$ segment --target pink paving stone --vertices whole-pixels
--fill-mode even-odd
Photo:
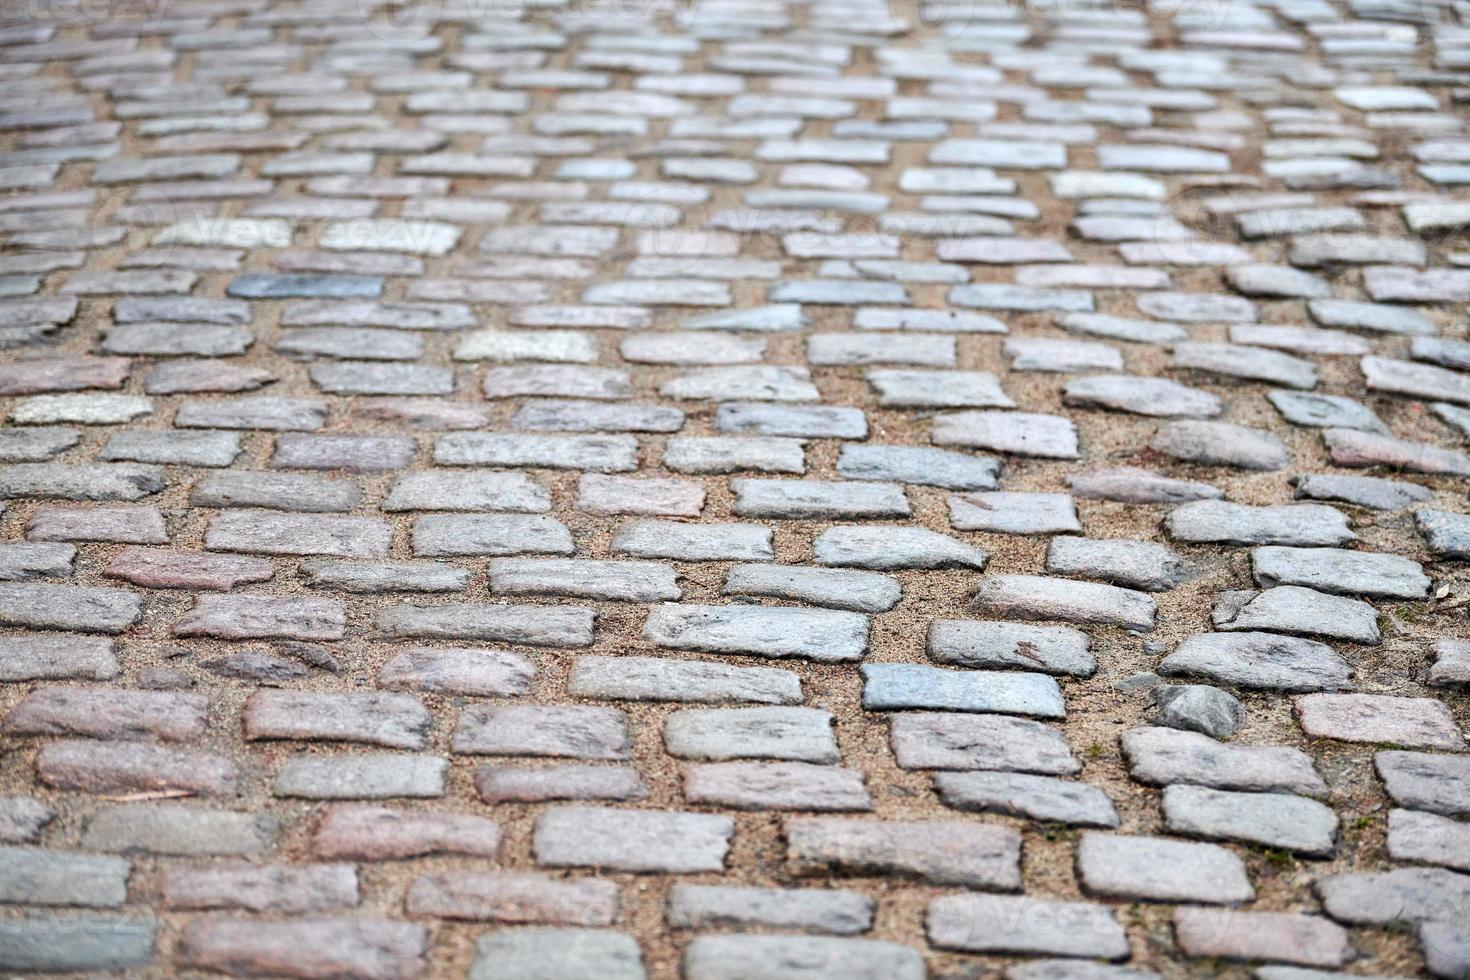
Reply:
[[[1448,706],[1435,698],[1415,698],[1365,694],[1310,694],[1296,698],[1296,711],[1303,730],[1309,736],[1355,742],[1462,751],[1465,747],[1465,741]]]
[[[1173,922],[1176,938],[1182,951],[1191,957],[1211,957],[1232,960],[1276,962],[1315,967],[1337,967],[1347,962],[1356,955],[1346,930],[1322,916],[1291,913],[1252,912],[1220,908],[1183,908],[1175,909]]]
[[[146,588],[162,588],[228,591],[242,584],[269,581],[276,571],[270,561],[258,558],[226,556],[133,546],[122,548],[104,570],[106,576],[122,579]]]
[[[0,395],[21,395],[37,393],[120,388],[127,378],[131,363],[127,358],[82,356],[59,356],[55,357],[23,357],[0,364]]]
[[[313,853],[319,858],[373,861],[405,859],[433,855],[461,855],[488,858],[496,856],[500,846],[501,834],[498,823],[480,816],[463,813],[342,805],[328,809],[316,829],[311,845]]]

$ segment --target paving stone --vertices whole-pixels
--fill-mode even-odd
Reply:
[[[1315,771],[1310,757],[1294,749],[1276,746],[1247,746],[1220,742],[1199,733],[1154,727],[1132,729],[1123,734],[1121,744],[1132,778],[1150,785],[1167,785],[1179,783],[1231,790],[1292,793],[1319,798],[1326,795],[1326,785]]]
[[[1268,432],[1229,423],[1198,421],[1177,421],[1161,426],[1150,444],[1152,449],[1178,460],[1203,465],[1230,466],[1253,470],[1278,470],[1288,465],[1290,458],[1288,450],[1276,436]]]
[[[537,821],[533,838],[533,851],[538,864],[551,867],[600,867],[619,871],[681,873],[722,870],[734,827],[732,820],[724,816],[644,810],[635,811],[593,807],[558,806],[547,809]]]
[[[1404,599],[1422,598],[1427,592],[1429,580],[1417,562],[1394,555],[1326,548],[1261,547],[1251,550],[1252,568],[1258,585],[1268,588],[1284,585],[1302,586],[1328,593]]]
[[[1353,924],[1386,924],[1398,922],[1416,923],[1431,920],[1453,921],[1463,906],[1470,883],[1470,876],[1436,868],[1402,868],[1383,872],[1349,873],[1325,876],[1317,881],[1316,888],[1327,914],[1338,921]]]
[[[1169,728],[1202,733],[1216,739],[1229,737],[1244,723],[1246,715],[1245,709],[1236,698],[1223,690],[1205,685],[1172,685],[1159,688],[1157,692],[1157,710],[1152,720],[1155,724]]]
[[[197,596],[194,608],[174,624],[173,633],[180,637],[201,636],[223,639],[253,639],[276,638],[330,641],[342,639],[345,628],[345,614],[341,605],[334,600],[246,595]]]
[[[1086,472],[1069,477],[1068,482],[1075,496],[1084,498],[1113,500],[1128,503],[1179,503],[1193,500],[1222,498],[1223,492],[1209,484],[1168,478],[1148,471],[1135,468],[1114,469]]]
[[[1075,459],[1079,455],[1075,425],[1064,417],[1015,412],[963,412],[936,418],[931,438],[936,444],[985,449],[1025,456],[1060,459]]]
[[[327,810],[312,839],[312,852],[317,858],[372,861],[401,859],[438,854],[446,854],[494,857],[499,849],[500,833],[497,823],[476,815],[368,806],[338,805]]]
[[[1209,839],[1239,841],[1319,857],[1331,857],[1334,851],[1338,819],[1330,808],[1313,800],[1287,794],[1230,792],[1189,785],[1173,785],[1165,788],[1163,799],[1165,821],[1169,830],[1183,835]]]
[[[204,696],[196,694],[132,690],[120,688],[89,688],[58,686],[40,686],[31,691],[11,709],[3,726],[10,734],[75,736],[108,739],[188,741],[199,737],[205,729],[207,702]]]
[[[1443,866],[1460,871],[1470,870],[1470,828],[1465,823],[1433,814],[1396,808],[1389,813],[1387,846],[1390,857],[1398,861],[1411,861]]]
[[[11,683],[32,680],[71,679],[109,680],[116,677],[119,669],[113,641],[104,638],[42,633],[20,633],[0,637],[0,680]]]
[[[238,790],[238,774],[235,765],[223,757],[210,753],[137,744],[82,741],[59,741],[45,744],[36,755],[36,774],[41,781],[55,788],[101,794],[172,792],[217,796],[233,796]]]
[[[936,620],[930,626],[927,649],[930,657],[937,662],[966,667],[1037,670],[1048,673],[1090,677],[1096,669],[1096,661],[1090,651],[1090,641],[1086,634],[1072,628],[969,620]]]
[[[127,880],[131,870],[130,862],[118,858],[73,854],[40,848],[0,846],[0,901],[10,904],[21,903],[40,905],[92,907],[116,907],[122,905],[127,896]]]
[[[1470,645],[1464,641],[1449,639],[1439,639],[1434,642],[1431,655],[1434,662],[1427,676],[1427,683],[1431,686],[1452,686],[1470,683]]]
[[[893,716],[890,724],[893,749],[900,767],[926,769],[997,769],[1050,774],[1073,774],[1080,768],[1061,734],[1037,721],[992,715],[972,715],[937,713],[904,713]]]
[[[453,750],[458,753],[568,757],[586,759],[627,759],[631,753],[631,739],[625,714],[617,709],[577,706],[506,705],[491,707],[473,707],[462,712],[453,738]]]
[[[1296,707],[1303,730],[1310,736],[1356,742],[1383,743],[1413,747],[1437,748],[1460,752],[1465,749],[1464,739],[1448,707],[1442,702],[1432,698],[1414,698],[1364,694],[1310,694],[1297,698]]]
[[[1071,496],[1063,494],[1019,493],[995,491],[952,496],[948,499],[951,525],[960,530],[979,530],[994,533],[1021,534],[1043,534],[1082,530]]]
[[[795,673],[774,668],[729,666],[725,664],[630,656],[584,656],[576,658],[568,682],[568,692],[574,696],[641,701],[677,701],[711,703],[738,701],[774,704],[793,704],[802,701],[800,681]]]
[[[444,772],[448,764],[443,758],[379,753],[330,758],[314,757],[288,759],[278,770],[272,789],[274,796],[308,799],[345,799],[434,798],[444,795]]]
[[[675,884],[669,892],[667,919],[672,927],[685,929],[771,927],[782,929],[848,935],[865,932],[871,927],[876,903],[870,897],[842,889],[791,889]]]
[[[864,786],[862,774],[854,770],[799,762],[752,763],[723,762],[688,766],[684,774],[684,794],[690,802],[717,805],[739,810],[795,810],[815,812],[872,810],[873,804]]]
[[[39,800],[24,796],[0,797],[0,841],[7,843],[35,843],[42,830],[55,818],[55,812]]]
[[[424,471],[406,474],[396,479],[380,506],[384,512],[427,510],[508,511],[540,513],[550,510],[550,499],[546,490],[522,473]]]
[[[1121,375],[1117,376],[1094,376],[1075,379],[1068,382],[1064,390],[1065,404],[1087,408],[1100,408],[1149,416],[1211,418],[1219,415],[1224,410],[1220,400],[1214,395],[1164,379]]]
[[[402,694],[352,693],[326,693],[260,690],[251,696],[243,711],[245,738],[253,740],[270,739],[325,740],[356,742],[399,748],[423,748],[430,717],[418,699]]]
[[[889,481],[940,487],[958,490],[987,490],[996,488],[1001,463],[993,458],[922,447],[894,446],[867,444],[846,444],[841,449],[837,466],[838,474],[849,479]]]
[[[663,604],[650,611],[642,636],[661,647],[731,654],[747,654],[773,658],[800,657],[822,662],[860,661],[867,649],[868,625],[866,618],[856,613],[792,608]]]
[[[1242,862],[1233,853],[1216,845],[1189,843],[1160,838],[1085,832],[1077,849],[1077,872],[1083,888],[1090,894],[1139,900],[1226,904],[1252,900],[1256,896]]]
[[[1307,914],[1229,910],[1219,911],[1181,907],[1172,915],[1176,938],[1185,955],[1229,960],[1272,961],[1321,966],[1342,966],[1354,957],[1354,949],[1345,930],[1324,918]]]
[[[893,607],[901,597],[900,584],[890,577],[871,573],[787,566],[750,564],[731,567],[723,591],[728,595],[754,595],[793,599],[827,607],[871,613],[884,612]],[[673,595],[656,596],[652,598],[678,598],[676,589]]]
[[[989,556],[981,550],[950,537],[923,528],[858,526],[835,526],[820,533],[813,543],[813,556],[820,564],[847,566],[890,571],[907,568],[984,568]]]
[[[32,498],[86,501],[134,501],[162,490],[165,485],[162,470],[156,467],[118,463],[110,464],[80,464],[23,463],[0,468],[0,499]]]
[[[204,869],[175,869],[166,874],[160,889],[166,907],[188,909],[239,909],[249,911],[300,914],[356,906],[360,900],[358,878],[355,868],[345,864],[317,864],[313,865],[232,866]]]
[[[1106,906],[1091,903],[1048,901],[1025,897],[971,894],[960,896],[944,896],[931,901],[927,911],[926,927],[930,942],[939,948],[978,953],[1038,954],[1123,959],[1129,955],[1129,943],[1121,925]]]
[[[211,916],[191,920],[181,933],[178,961],[186,967],[215,971],[225,970],[252,975],[282,975],[296,977],[344,976],[372,980],[400,980],[422,973],[429,939],[426,927],[394,920],[312,918],[270,922],[235,916]]]
[[[1049,542],[1046,558],[1046,570],[1053,573],[1079,575],[1146,591],[1169,591],[1184,579],[1185,569],[1183,559],[1166,546],[1151,542],[1116,539],[1100,539],[1058,536]]]
[[[520,643],[542,646],[586,646],[591,644],[594,615],[591,610],[537,606],[451,604],[430,606],[396,605],[380,610],[376,619],[379,632],[385,638],[468,639]]]
[[[1114,624],[1133,631],[1146,632],[1154,629],[1156,610],[1155,601],[1143,593],[1115,586],[1027,575],[989,576],[983,580],[973,602],[975,608],[982,612],[1028,620],[1057,620],[1088,624]]]
[[[417,518],[413,524],[412,543],[414,555],[430,557],[450,557],[470,555],[571,554],[574,550],[571,532],[563,523],[545,515],[489,515],[429,514]]]
[[[489,932],[476,943],[476,958],[469,974],[471,980],[498,978],[505,980],[537,980],[554,976],[593,975],[611,980],[642,980],[645,976],[642,955],[636,941],[628,934],[601,929],[546,928],[527,927]]]
[[[540,802],[558,800],[632,801],[646,799],[648,792],[637,770],[630,767],[559,764],[538,767],[483,766],[475,771],[475,785],[481,799],[488,803],[507,802]]]
[[[95,812],[87,824],[81,845],[92,851],[191,856],[218,855],[251,855],[261,853],[271,845],[278,829],[272,817],[237,811],[207,809],[185,804],[153,803],[125,803],[105,807]]]
[[[987,890],[1014,891],[1020,888],[1019,860],[1021,836],[1013,829],[992,824],[936,820],[904,821],[854,818],[794,817],[784,820],[783,833],[787,843],[788,867],[796,875],[890,874],[940,885],[954,885]]]
[[[759,977],[805,980],[835,971],[864,980],[889,977],[899,980],[916,980],[925,976],[924,960],[913,949],[890,942],[864,939],[735,934],[697,936],[685,951],[683,970],[691,980],[748,980]]]
[[[43,972],[118,970],[145,966],[153,960],[157,927],[153,917],[145,915],[77,915],[62,917],[50,913],[6,920],[0,927],[0,963],[7,969]]]
[[[1460,452],[1402,439],[1344,428],[1329,428],[1323,433],[1331,461],[1336,465],[1346,467],[1365,467],[1382,466],[1422,473],[1463,475],[1470,474],[1470,457]]]
[[[807,708],[757,707],[733,709],[694,709],[677,712],[664,719],[664,740],[666,751],[678,758],[722,760],[744,758],[778,759],[816,763],[836,763],[840,757],[832,730],[833,717],[828,712]]]
[[[1059,687],[1052,678],[1044,674],[1019,672],[961,672],[910,664],[865,664],[862,669],[864,680],[863,704],[867,710],[898,710],[912,708],[1028,715],[1047,718],[1065,717],[1065,709]]]
[[[957,810],[995,813],[1069,825],[1112,828],[1118,825],[1119,819],[1112,800],[1101,790],[1088,784],[1049,777],[1006,772],[947,772],[936,775],[935,787],[945,805]],[[1060,953],[1065,951],[1056,949],[1046,951]]]
[[[1224,631],[1260,630],[1301,635],[1320,635],[1373,645],[1381,641],[1376,612],[1370,604],[1294,586],[1280,586],[1254,594],[1243,592],[1223,593],[1211,617],[1215,628]]]
[[[737,496],[731,511],[737,516],[794,519],[838,519],[904,517],[910,513],[910,506],[901,487],[895,484],[776,480],[734,479],[730,481],[731,490]]]
[[[1328,474],[1305,474],[1295,480],[1297,497],[1345,502],[1380,510],[1397,510],[1433,499],[1432,492],[1418,484],[1374,477],[1341,476]]]
[[[190,497],[192,505],[206,507],[249,507],[318,513],[351,510],[361,499],[361,492],[355,484],[348,480],[317,476],[246,471],[210,473],[194,484]]]
[[[590,878],[563,881],[533,874],[457,872],[421,875],[414,880],[407,895],[406,906],[410,914],[469,920],[484,920],[515,923],[611,926],[616,918],[618,888],[614,883]]]
[[[884,407],[931,408],[999,407],[1014,408],[1016,404],[1002,389],[996,376],[987,372],[953,371],[870,370],[866,375],[868,382],[879,395],[879,404]]]

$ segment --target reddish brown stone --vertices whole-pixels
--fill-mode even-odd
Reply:
[[[165,548],[127,547],[118,552],[104,571],[106,576],[123,579],[146,588],[176,588],[194,590],[231,590],[240,584],[267,581],[274,576],[274,566],[265,559],[177,551]]]
[[[327,811],[312,840],[312,851],[317,857],[368,861],[401,859],[441,854],[495,857],[501,838],[499,827],[494,821],[470,814],[418,811],[367,806],[337,806]]]
[[[486,920],[517,923],[598,926],[610,926],[616,918],[618,888],[613,882],[591,878],[560,880],[537,874],[449,872],[422,876],[415,880],[408,893],[406,907],[410,914],[469,920]]]
[[[118,389],[125,383],[131,363],[127,358],[83,356],[32,357],[14,359],[0,364],[0,395],[20,395],[47,392],[75,391],[89,389]]]
[[[238,772],[230,760],[210,753],[132,743],[109,743],[78,740],[55,742],[43,746],[36,758],[37,775],[45,783],[56,788],[94,793],[168,792],[177,790],[204,795],[232,795],[237,792]]]
[[[323,980],[406,980],[423,973],[428,939],[426,928],[400,921],[347,918],[276,921],[225,916],[212,916],[187,923],[180,941],[178,961],[181,966],[211,970],[238,976],[282,976]]]
[[[65,735],[109,739],[145,739],[153,737],[177,741],[199,738],[205,730],[207,702],[203,694],[116,689],[50,686],[39,688],[28,695],[11,711],[4,724],[6,733],[20,735]]]

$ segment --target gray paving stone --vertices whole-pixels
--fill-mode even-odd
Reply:
[[[1118,826],[1119,818],[1112,800],[1100,789],[1085,783],[1011,772],[947,772],[936,775],[935,787],[945,805],[958,810],[995,813],[1069,825],[1111,828]],[[1063,949],[1043,950],[1061,954]]]
[[[126,899],[128,878],[131,870],[130,862],[117,858],[75,854],[39,848],[0,846],[0,900],[8,904],[24,904],[100,908],[121,906]]]
[[[747,564],[733,566],[728,573],[723,592],[728,595],[752,595],[791,599],[827,607],[869,613],[885,612],[897,604],[902,595],[899,582],[888,576],[863,572],[776,565]],[[673,595],[660,595],[652,598],[679,598],[676,589]]]
[[[0,580],[15,581],[24,581],[37,578],[69,577],[72,573],[76,550],[75,546],[58,542],[16,542],[0,545]]]
[[[7,969],[44,972],[120,970],[145,966],[153,960],[157,925],[149,915],[78,915],[65,917],[48,914],[33,914],[0,922],[0,965]]]
[[[1269,432],[1228,423],[1197,421],[1177,421],[1161,426],[1150,444],[1151,448],[1178,460],[1203,465],[1231,466],[1252,470],[1278,470],[1288,465],[1290,458],[1288,450],[1277,437]]]
[[[274,818],[237,811],[207,809],[186,804],[158,803],[124,803],[101,808],[91,816],[82,840],[83,847],[92,851],[192,856],[219,855],[251,855],[263,852],[271,845],[276,835],[277,825]]]
[[[929,941],[937,947],[977,953],[1039,954],[1124,959],[1130,954],[1128,939],[1110,909],[1100,904],[1040,900],[1027,897],[971,894],[960,896],[943,896],[929,903],[926,924]]]
[[[1326,966],[1343,965],[1354,957],[1354,950],[1346,930],[1321,917],[1300,913],[1263,912],[1230,910],[1212,916],[1208,909],[1182,908],[1175,911],[1173,921],[1176,937],[1183,952],[1192,957],[1212,957],[1224,960],[1274,961]]]
[[[1360,643],[1377,644],[1381,637],[1377,622],[1377,613],[1370,604],[1295,586],[1281,586],[1253,594],[1246,592],[1223,592],[1211,617],[1216,629],[1224,631],[1260,630],[1300,635],[1321,635]]]
[[[1326,913],[1334,919],[1351,924],[1387,924],[1397,922],[1415,923],[1430,920],[1454,921],[1464,906],[1470,886],[1470,877],[1440,868],[1402,868],[1383,872],[1348,873],[1325,876],[1318,879],[1316,887]]]
[[[1064,390],[1064,401],[1071,406],[1119,411],[1149,416],[1207,418],[1218,416],[1224,410],[1221,401],[1212,394],[1165,379],[1124,375],[1080,377],[1069,381]]]
[[[833,763],[841,761],[832,729],[833,717],[829,712],[808,708],[757,707],[732,709],[692,709],[669,714],[664,723],[665,750],[679,758],[720,760],[746,758],[778,759],[816,763]]]
[[[1020,835],[1014,829],[993,824],[937,820],[908,821],[831,817],[794,817],[784,820],[783,830],[787,845],[788,868],[797,875],[812,876],[890,874],[942,885],[956,885],[979,889],[1012,891],[1020,889]]]
[[[1113,624],[1132,631],[1150,632],[1155,626],[1156,602],[1144,593],[1115,586],[1028,575],[989,576],[983,580],[973,602],[974,608],[982,612],[1028,620],[1057,620],[1088,624]]]
[[[395,605],[380,609],[377,614],[377,628],[381,636],[388,639],[463,639],[557,647],[583,647],[592,645],[595,614],[590,610],[572,607],[461,603],[423,606]]]
[[[773,658],[798,657],[822,662],[860,661],[868,647],[868,624],[865,616],[848,612],[777,607],[680,605],[664,604],[651,609],[642,634],[648,640],[665,648],[732,654],[746,654]]]
[[[865,444],[846,444],[841,449],[837,465],[838,474],[849,479],[890,481],[960,490],[993,490],[999,481],[1000,462],[990,457],[977,457],[962,453],[923,447]]]
[[[273,794],[282,797],[322,800],[347,799],[432,798],[444,795],[444,775],[448,760],[436,757],[375,753],[363,755],[288,759],[279,769],[272,787]]]
[[[983,568],[989,557],[984,551],[950,537],[923,528],[862,526],[855,525],[830,528],[821,532],[813,543],[813,556],[819,564],[846,566],[889,571],[911,568]]]
[[[1043,534],[1082,530],[1071,496],[1064,494],[1023,493],[996,491],[952,496],[948,498],[950,522],[957,529],[1012,534]]]
[[[923,960],[915,950],[892,942],[864,939],[744,934],[698,936],[686,948],[683,965],[684,974],[692,980],[755,980],[760,977],[787,980],[805,980],[835,973],[867,980],[890,978],[897,980],[919,980],[927,975]]]
[[[1233,853],[1216,845],[1189,843],[1162,838],[1085,832],[1077,849],[1077,872],[1084,890],[1095,895],[1139,900],[1228,904],[1252,900],[1256,896],[1242,862]]]
[[[873,809],[861,772],[829,765],[815,765],[803,762],[723,762],[691,765],[684,770],[684,794],[691,803],[721,806],[737,810],[793,810],[813,812],[867,811]]]
[[[544,811],[537,821],[533,837],[533,851],[538,864],[551,867],[596,867],[633,872],[689,873],[722,870],[734,828],[732,819],[723,816],[647,810],[625,810],[578,806],[555,806]]]
[[[863,704],[866,710],[899,710],[910,708],[1026,715],[1047,718],[1060,718],[1066,715],[1061,691],[1054,679],[1044,674],[1019,672],[974,672],[953,671],[912,664],[865,664],[862,669],[864,680]]]
[[[986,449],[1018,455],[1057,459],[1074,459],[1078,457],[1078,444],[1075,425],[1066,417],[1016,412],[964,412],[936,417],[931,438],[938,445]]]
[[[1285,794],[1228,792],[1196,786],[1174,785],[1164,788],[1163,803],[1166,826],[1175,833],[1208,839],[1238,841],[1319,857],[1329,857],[1334,853],[1338,820],[1331,808],[1313,800]]]
[[[872,925],[876,903],[864,894],[840,889],[792,889],[682,884],[673,885],[669,893],[667,919],[672,927],[685,929],[771,927],[790,930],[851,935],[867,931]]]
[[[936,620],[930,624],[927,648],[930,658],[937,662],[965,667],[1035,670],[1053,674],[1090,677],[1096,669],[1096,661],[1090,650],[1090,641],[1085,633],[1071,628],[989,621],[957,620]]]
[[[1433,494],[1426,488],[1414,483],[1373,477],[1342,476],[1327,474],[1304,474],[1295,480],[1297,497],[1345,502],[1378,510],[1397,510],[1433,499]]]
[[[774,668],[729,666],[724,664],[649,657],[617,656],[585,656],[576,658],[568,682],[568,692],[575,696],[640,701],[676,701],[710,703],[741,701],[774,704],[793,704],[802,701],[800,680],[794,672]]]
[[[633,521],[620,526],[614,535],[610,546],[613,554],[649,559],[667,559],[687,561],[738,560],[773,560],[772,531],[754,524],[714,523],[694,525],[668,521]]]
[[[318,476],[250,471],[228,471],[208,474],[194,484],[189,498],[192,505],[204,507],[251,507],[318,513],[351,510],[362,498],[357,485],[349,480]]]
[[[1091,499],[1114,500],[1127,503],[1179,503],[1193,500],[1222,498],[1223,492],[1210,484],[1174,479],[1136,468],[1121,468],[1080,473],[1067,479],[1075,496]]]
[[[475,960],[469,974],[472,980],[548,980],[552,977],[574,975],[594,975],[612,980],[642,980],[646,976],[641,952],[636,941],[628,934],[602,929],[526,927],[489,932],[477,942]]]
[[[1470,871],[1470,825],[1434,814],[1396,808],[1389,813],[1387,846],[1390,857],[1398,861],[1410,861],[1442,866],[1459,871]]]
[[[1338,690],[1352,687],[1351,670],[1346,662],[1327,645],[1310,640],[1256,632],[1202,634],[1185,639],[1159,664],[1159,672],[1167,676],[1201,676],[1241,688],[1286,691],[1309,691]]]
[[[1288,585],[1301,586],[1333,594],[1362,595],[1370,597],[1411,599],[1425,597],[1430,583],[1417,562],[1397,556],[1378,553],[1325,548],[1259,547],[1251,551],[1252,571],[1258,584],[1266,588]]]
[[[833,520],[838,519],[904,517],[910,514],[910,506],[900,485],[885,483],[742,479],[730,480],[730,487],[736,498],[731,512],[742,517]]]
[[[1070,574],[1093,578],[1144,591],[1169,591],[1184,579],[1185,566],[1182,558],[1166,546],[1151,542],[1120,539],[1102,539],[1058,536],[1050,541],[1046,556],[1046,571],[1065,575]]]
[[[1327,795],[1327,787],[1314,768],[1311,758],[1298,750],[1279,746],[1250,746],[1220,742],[1199,733],[1153,727],[1131,729],[1123,734],[1121,744],[1130,774],[1136,780],[1151,785],[1190,784],[1220,789],[1267,792],[1288,792],[1318,798]]]
[[[450,557],[472,555],[502,556],[524,554],[572,554],[575,550],[570,530],[562,523],[547,515],[426,514],[417,518],[413,524],[412,541],[414,554],[429,557]]]
[[[1244,723],[1246,715],[1245,709],[1238,700],[1225,691],[1205,685],[1172,685],[1159,688],[1157,694],[1157,708],[1153,720],[1156,725],[1187,731],[1198,732],[1217,739],[1229,737]]]

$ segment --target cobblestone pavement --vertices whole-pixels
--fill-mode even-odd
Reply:
[[[885,0],[456,1],[378,8],[351,0],[24,0],[0,20],[0,405],[0,972],[339,978],[1140,980],[1150,977],[1470,976],[1469,554],[1470,240],[1467,7],[1414,0],[1162,0],[1154,7],[1057,4],[890,7]]]

